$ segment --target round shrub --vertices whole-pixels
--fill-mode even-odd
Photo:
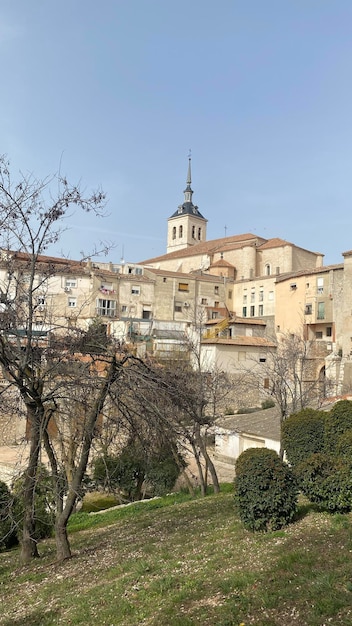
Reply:
[[[343,400],[336,403],[330,411],[326,414],[325,427],[325,447],[327,452],[334,453],[336,452],[337,443],[341,436],[347,431],[352,430],[352,401],[347,400]]]
[[[276,530],[286,525],[293,520],[297,509],[298,490],[296,480],[291,469],[279,458],[275,451],[265,448],[252,448],[243,452],[236,461],[235,494],[236,507],[242,522],[246,528],[253,531],[260,530]]]
[[[11,547],[17,543],[17,538],[15,524],[13,518],[13,498],[9,489],[4,482],[0,481],[0,550],[5,548],[6,549]]]
[[[336,443],[336,451],[337,455],[343,457],[352,459],[352,430],[348,430],[342,435],[338,439]]]
[[[290,415],[282,424],[282,445],[285,451],[288,462],[293,466],[295,466],[312,454],[324,451],[325,442],[324,435],[324,430],[326,415],[323,411],[315,410],[311,408],[306,408],[298,412]]]
[[[332,512],[349,512],[352,508],[352,460],[347,457],[342,457],[320,453],[318,454],[313,454],[306,460],[301,462],[296,469],[302,491],[312,503],[316,503]]]

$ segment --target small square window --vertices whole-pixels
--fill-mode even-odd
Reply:
[[[131,291],[132,295],[140,295],[140,286],[132,286]]]
[[[68,307],[71,308],[75,308],[77,306],[77,302],[76,298],[68,298]]]

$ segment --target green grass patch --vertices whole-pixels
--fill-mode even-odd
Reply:
[[[185,492],[96,514],[80,513],[72,517],[70,524],[73,559],[57,565],[53,539],[47,540],[40,545],[41,558],[26,568],[18,567],[18,549],[0,554],[0,597],[1,607],[0,624],[7,626],[52,626],[66,624],[77,626],[91,624],[129,626],[197,626],[238,626],[242,623],[260,626],[319,626],[330,623],[346,626],[352,624],[352,565],[350,557],[352,530],[352,515],[335,516],[306,507],[295,523],[278,532],[253,534],[243,528],[235,514],[232,484],[228,484],[218,495],[192,499]]]

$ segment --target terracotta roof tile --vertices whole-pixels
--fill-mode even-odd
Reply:
[[[219,337],[210,339],[203,339],[201,344],[214,344],[234,346],[241,346],[271,348],[276,348],[276,344],[274,342],[270,341],[263,337],[256,337],[240,336],[229,338],[223,338]]]
[[[244,244],[253,245],[259,240],[264,243],[265,239],[249,233],[245,234],[237,235],[202,242],[193,246],[174,251],[163,255],[140,262],[140,264],[145,265],[156,262],[165,260],[182,258],[221,251],[223,248],[227,248],[233,244],[243,244],[239,246],[240,248]]]

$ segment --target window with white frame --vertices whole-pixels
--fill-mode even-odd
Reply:
[[[140,295],[140,286],[136,285],[132,286],[131,290],[131,294],[134,295]]]
[[[274,291],[269,291],[268,298],[269,301],[273,301],[274,299]]]
[[[320,277],[318,278],[317,279],[317,293],[319,294],[323,294],[324,290],[324,278]]]
[[[68,300],[68,307],[71,308],[75,308],[77,305],[77,299],[73,297],[69,297]]]
[[[65,279],[65,288],[71,289],[72,288],[76,288],[77,286],[77,279],[72,277]]]
[[[114,300],[113,300],[101,298],[97,299],[97,315],[101,316],[114,317],[116,316],[116,301]]]

